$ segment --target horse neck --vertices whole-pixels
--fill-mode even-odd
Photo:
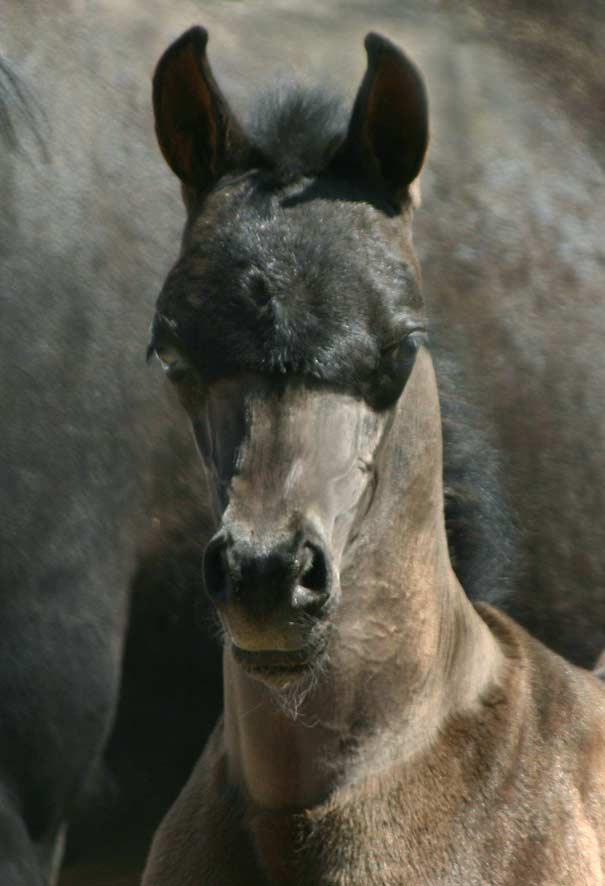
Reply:
[[[316,684],[302,700],[296,717],[283,710],[266,687],[245,674],[225,651],[225,725],[230,774],[257,806],[268,808],[308,808],[325,798],[336,786],[364,776],[369,770],[389,763],[389,754],[400,761],[428,747],[448,714],[471,707],[495,678],[502,659],[495,640],[466,598],[454,574],[449,557],[443,510],[440,415],[432,365],[428,354],[421,352],[377,457],[378,484],[372,505],[355,539],[346,550],[341,570],[342,596],[334,620],[329,659]]]

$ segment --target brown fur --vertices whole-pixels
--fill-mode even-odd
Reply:
[[[544,648],[502,614],[483,606],[480,612],[506,655],[506,669],[501,683],[488,691],[477,710],[452,717],[429,750],[405,764],[392,766],[357,781],[351,772],[348,785],[311,810],[268,815],[254,809],[243,794],[228,784],[222,720],[190,780],[158,834],[144,883],[148,886],[199,886],[203,884],[342,884],[418,884],[564,884],[584,885],[602,883],[605,855],[598,842],[605,832],[605,695],[596,680]]]

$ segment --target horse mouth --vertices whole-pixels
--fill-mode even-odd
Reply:
[[[323,644],[316,644],[297,649],[284,651],[280,650],[270,651],[248,651],[232,643],[232,650],[234,658],[244,670],[262,680],[277,684],[290,682],[304,676],[315,666],[323,648]]]

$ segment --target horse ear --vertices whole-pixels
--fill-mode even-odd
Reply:
[[[206,51],[208,32],[200,27],[192,27],[165,51],[157,65],[153,79],[153,104],[157,138],[165,160],[187,189],[198,191],[207,189],[223,174],[230,169],[238,167],[247,153],[247,142],[216,82],[207,59]]]
[[[428,144],[428,100],[423,80],[418,70],[399,48],[380,35],[370,33],[364,38],[368,61],[367,69],[355,100],[345,148],[355,165],[363,168],[364,173],[374,179],[378,178],[399,201],[406,195],[408,187],[420,172]]]

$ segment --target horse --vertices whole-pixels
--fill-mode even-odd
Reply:
[[[411,230],[418,179],[428,146],[428,101],[421,73],[395,44],[372,32],[366,38],[367,68],[348,116],[329,97],[293,90],[269,102],[247,127],[234,115],[209,66],[206,30],[195,26],[168,48],[157,65],[152,88],[156,131],[162,154],[181,184],[187,215],[180,254],[156,302],[149,353],[157,355],[189,418],[211,494],[215,532],[204,553],[203,579],[224,631],[224,712],[186,786],[156,834],[143,880],[145,886],[212,884],[483,884],[598,884],[605,873],[605,694],[597,677],[567,662],[490,604],[490,581],[473,603],[451,562],[444,509],[442,425],[437,383]]]
[[[37,885],[55,877],[67,828],[67,860],[61,883],[92,882],[90,865],[101,857],[104,870],[141,865],[148,835],[182,786],[219,711],[221,661],[212,630],[197,629],[207,605],[199,591],[202,550],[209,536],[204,487],[190,440],[170,397],[142,362],[151,305],[180,232],[180,201],[153,148],[145,83],[158,51],[197,14],[194,4],[107,2],[91,8],[32,0],[4,7],[0,67],[0,177],[4,199],[0,225],[2,472],[0,737],[0,882]],[[598,407],[605,374],[603,359],[601,150],[603,10],[596,4],[521,4],[517,1],[435,4],[384,0],[368,9],[349,0],[329,5],[310,0],[299,15],[294,4],[213,4],[204,11],[216,35],[231,48],[219,61],[221,79],[242,109],[262,67],[258,58],[305,68],[321,61],[342,83],[356,81],[358,34],[378,25],[411,43],[429,81],[435,112],[430,166],[423,173],[424,210],[414,220],[439,384],[464,393],[476,407],[479,432],[468,427],[468,404],[444,403],[447,526],[452,558],[465,590],[479,594],[489,572],[490,594],[547,643],[576,662],[589,666],[605,643],[603,511],[603,415]],[[445,368],[439,351],[446,342],[456,359]],[[515,513],[516,535],[501,504],[502,494]]]

